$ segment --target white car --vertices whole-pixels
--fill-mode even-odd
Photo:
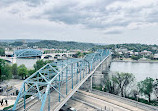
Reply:
[[[75,108],[71,107],[70,110],[73,111],[77,111]]]

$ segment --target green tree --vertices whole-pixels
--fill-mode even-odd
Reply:
[[[22,79],[26,78],[26,76],[28,73],[28,71],[24,64],[23,64],[19,66],[18,69],[18,75],[22,77]]]
[[[143,94],[148,97],[148,100],[150,103],[151,99],[151,95],[153,91],[154,84],[154,80],[152,78],[148,77],[144,80],[139,82],[138,83],[139,92],[142,94]]]
[[[15,78],[18,74],[18,68],[16,63],[12,65],[12,73]]]
[[[12,78],[11,67],[9,64],[5,63],[6,62],[2,59],[0,59],[0,81],[4,81],[3,80]]]
[[[35,65],[34,63],[34,67],[35,71],[39,70],[40,68],[47,64],[48,63],[42,60],[38,60],[38,62],[37,60]]]
[[[6,75],[4,77],[4,79],[11,79],[12,77],[12,69],[11,65],[10,65],[7,63],[6,62],[4,69],[4,74],[2,75]]]
[[[130,57],[134,60],[137,60],[141,58],[138,56],[133,55]]]
[[[4,74],[3,76],[4,72],[5,62],[3,59],[0,59],[0,81],[3,81],[3,78]]]
[[[79,51],[73,56],[76,58],[82,57],[87,54],[85,53],[83,53]]]
[[[122,97],[126,96],[126,90],[128,85],[129,85],[133,82],[135,77],[134,76],[132,73],[116,73],[116,75],[113,75],[112,78],[113,83],[115,83],[115,86],[113,86],[118,88],[114,88],[120,91]]]
[[[33,75],[31,74],[35,73],[35,70],[34,69],[30,69],[29,71],[28,69],[28,76]]]
[[[104,91],[107,92],[117,95],[119,92],[118,87],[115,86],[117,85],[115,81],[114,83],[111,78],[107,77],[109,78],[106,78],[105,84]]]
[[[23,44],[23,42],[21,41],[16,41],[13,43],[11,43],[11,45],[16,46],[22,46]]]
[[[0,56],[6,55],[5,54],[5,50],[2,48],[0,48]]]
[[[157,78],[154,82],[154,93],[157,98],[158,101],[158,80]]]

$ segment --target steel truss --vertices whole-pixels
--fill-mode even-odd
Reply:
[[[99,49],[101,50],[97,50],[95,53],[87,54],[84,58],[80,59],[81,58],[74,59],[76,58],[71,59],[63,60],[47,64],[40,69],[25,80],[24,81],[18,95],[14,105],[13,107],[13,111],[14,110],[18,109],[18,104],[23,103],[23,108],[25,111],[26,107],[26,95],[28,95],[32,97],[38,98],[41,102],[40,110],[43,111],[45,106],[46,100],[48,101],[48,110],[50,110],[50,94],[55,92],[58,93],[58,102],[59,102],[64,99],[66,95],[72,91],[76,85],[92,71],[99,62],[100,62],[111,53],[109,52],[111,51],[107,50]]]
[[[32,49],[19,49],[21,50],[17,50],[14,52],[14,56],[19,57],[31,57],[42,56],[42,52],[40,50]]]

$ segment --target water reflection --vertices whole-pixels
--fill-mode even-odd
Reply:
[[[139,81],[143,80],[147,77],[158,78],[158,63],[145,63],[129,62],[112,62],[110,69],[110,71],[115,72],[125,72],[132,73],[134,74],[137,81]]]

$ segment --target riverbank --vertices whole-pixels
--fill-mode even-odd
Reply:
[[[126,62],[139,63],[158,63],[158,60],[119,60],[115,59],[111,61],[114,62]]]

